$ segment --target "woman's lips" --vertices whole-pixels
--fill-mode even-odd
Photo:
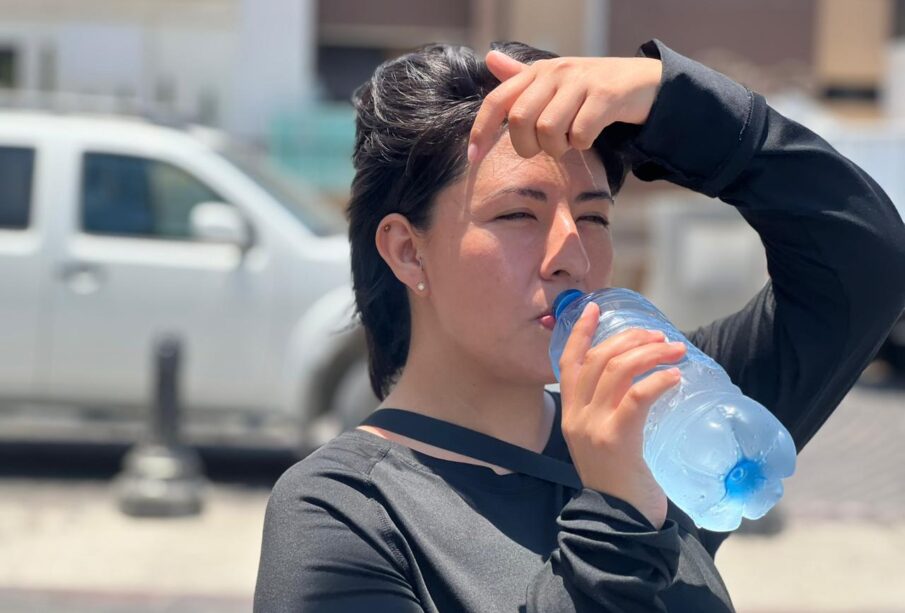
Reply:
[[[550,330],[554,329],[556,321],[553,315],[545,315],[537,319],[545,328]]]

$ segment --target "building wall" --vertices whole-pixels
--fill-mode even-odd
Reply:
[[[818,0],[760,0],[756,2],[727,2],[723,0],[646,0],[642,2],[611,2],[608,28],[609,54],[619,56],[633,56],[640,44],[652,38],[658,38],[676,51],[713,67],[757,89],[770,89],[776,81],[799,81],[806,78],[814,61],[815,17]]]
[[[257,137],[265,139],[273,117],[304,105],[315,97],[315,0],[238,0],[239,7],[238,18],[233,30],[235,38],[235,59],[228,67],[230,94],[230,109],[226,120],[232,131],[246,137]]]
[[[506,26],[508,37],[551,51],[563,56],[584,55],[586,51],[585,34],[583,27],[587,9],[585,0],[560,0],[556,2],[545,0],[520,0],[509,5],[508,22]]]
[[[441,0],[384,0],[380,2],[361,2],[357,0],[319,0],[316,4],[316,71],[319,91],[322,97],[339,102],[347,102],[355,88],[369,77],[378,64],[423,44],[434,42],[469,44],[472,24],[472,2],[463,0],[452,2]]]
[[[10,96],[31,104],[77,110],[134,110],[212,124],[253,139],[265,137],[271,115],[299,103],[314,93],[313,0],[45,0],[0,0],[0,51],[13,55],[15,78]],[[99,99],[116,100],[114,106]]]
[[[0,15],[4,20],[35,21],[71,21],[75,20],[104,21],[124,21],[169,20],[185,25],[209,24],[220,21],[224,15],[229,15],[234,8],[235,0],[0,0]]]
[[[335,100],[347,100],[355,86],[367,78],[378,63],[429,42],[441,42],[467,45],[481,53],[488,51],[491,42],[497,40],[516,40],[563,55],[603,54],[607,47],[607,20],[609,0],[467,0],[452,2],[444,0],[384,0],[378,3],[362,3],[357,0],[319,0],[318,5],[318,73],[327,96]]]
[[[358,0],[318,0],[317,7],[318,41],[320,45],[336,47],[364,47],[403,50],[431,42],[450,42],[467,43],[472,22],[471,2],[461,0],[452,2],[444,0],[383,0],[379,2],[362,2]]]
[[[844,110],[846,103],[875,108],[889,77],[887,64],[888,44],[897,20],[894,0],[798,0],[794,2],[767,0],[740,3],[721,0],[688,0],[678,3],[667,0],[647,0],[643,2],[614,2],[610,5],[609,28],[610,52],[614,55],[632,55],[641,42],[655,36],[681,53],[707,64],[765,94],[789,86],[797,86],[831,102],[836,110]]]
[[[849,90],[854,94],[871,90],[875,93],[885,78],[887,45],[892,33],[893,5],[889,0],[859,0],[855,3],[848,0],[821,0],[816,16],[815,69],[818,84],[824,91],[833,89],[844,95],[844,90]]]
[[[905,36],[891,43],[887,63],[887,71],[886,78],[887,86],[883,94],[882,102],[884,113],[892,119],[905,123]]]

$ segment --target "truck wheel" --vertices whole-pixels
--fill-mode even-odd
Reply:
[[[355,427],[364,419],[380,404],[380,400],[375,396],[370,386],[367,359],[363,357],[350,364],[340,379],[332,398],[329,409],[313,421],[306,429],[306,445],[310,451],[315,449],[347,430]]]

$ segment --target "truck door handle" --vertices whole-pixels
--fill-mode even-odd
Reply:
[[[71,262],[60,265],[59,272],[59,278],[75,293],[81,295],[89,295],[97,292],[102,285],[105,277],[101,267],[80,262]]]

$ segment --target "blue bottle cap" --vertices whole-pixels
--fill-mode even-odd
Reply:
[[[583,294],[580,290],[574,289],[566,290],[559,294],[554,301],[553,308],[553,313],[554,319],[558,320],[560,313],[571,303],[583,296]]]

